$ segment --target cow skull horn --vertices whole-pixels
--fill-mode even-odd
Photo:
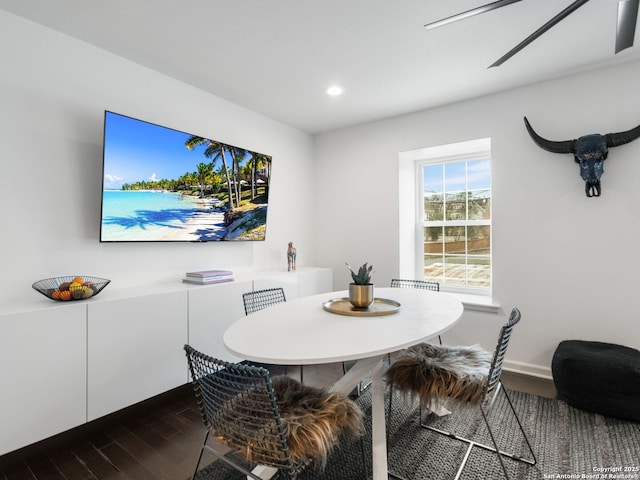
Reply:
[[[541,148],[552,153],[574,153],[575,147],[575,140],[559,141],[552,141],[544,138],[537,134],[531,126],[525,115],[524,119],[525,125],[530,135],[536,144]]]
[[[640,138],[640,124],[638,126],[632,129],[623,132],[606,134],[605,137],[608,147],[614,147],[618,146],[623,145],[639,138]]]

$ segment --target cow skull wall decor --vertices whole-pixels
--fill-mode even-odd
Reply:
[[[608,149],[628,143],[640,137],[640,125],[627,131],[616,133],[610,133],[605,135],[595,134],[586,135],[573,140],[557,141],[548,140],[540,136],[534,131],[526,117],[524,117],[525,125],[534,142],[544,150],[554,153],[570,153],[574,155],[575,162],[579,164],[581,176],[585,182],[586,197],[598,197],[601,193],[600,179],[603,172],[603,164],[608,155]]]

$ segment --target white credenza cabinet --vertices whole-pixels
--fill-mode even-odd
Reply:
[[[333,291],[333,271],[330,269],[316,269],[314,270],[303,270],[295,272],[295,274],[298,278],[297,284],[298,286],[298,297],[304,297],[322,293]]]
[[[189,290],[188,295],[189,324],[188,342],[192,347],[213,357],[232,362],[241,360],[228,352],[224,346],[222,338],[225,330],[231,323],[245,315],[242,297],[243,293],[253,291],[253,281],[236,281],[212,286],[195,287]]]
[[[187,304],[185,291],[165,293],[88,304],[87,328],[87,421],[93,420],[186,383],[186,366],[183,346],[187,341]]]
[[[133,290],[110,285],[101,295],[81,302],[55,303],[45,299],[21,306],[13,306],[11,311],[0,310],[0,451],[1,455],[41,440],[187,383],[189,375],[183,347],[185,342],[210,355],[230,361],[240,360],[226,351],[221,338],[227,326],[244,315],[242,293],[265,288],[282,287],[288,300],[330,291],[332,286],[332,269],[304,268],[294,272],[249,272],[237,275],[234,282],[211,285],[190,285],[178,281],[160,285],[149,285]]]
[[[77,426],[83,424],[86,420],[86,304],[57,305],[47,309],[0,315],[0,454],[5,453]]]

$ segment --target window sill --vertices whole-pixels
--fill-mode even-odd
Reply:
[[[492,297],[480,295],[466,294],[455,292],[448,292],[452,295],[459,299],[463,304],[466,311],[476,311],[495,314],[500,314],[501,306],[493,301]]]

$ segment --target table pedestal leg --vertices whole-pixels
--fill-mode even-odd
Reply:
[[[372,390],[371,394],[372,402],[372,452],[373,480],[388,480],[387,461],[386,429],[385,420],[384,389],[384,384],[383,380],[384,368],[383,360],[381,357],[378,362],[372,370]]]
[[[334,385],[330,387],[330,391],[335,391],[347,395],[358,385],[362,378],[369,374],[380,361],[379,357],[374,357],[372,358],[368,358],[357,360],[355,364],[347,371],[345,375],[338,380]]]
[[[372,378],[371,390],[372,404],[372,452],[373,480],[388,480],[387,463],[386,431],[385,422],[384,389],[383,375],[385,369],[383,361],[385,357],[374,357],[358,360],[350,370],[337,382],[330,389],[348,395],[358,384],[363,377],[371,372]]]

